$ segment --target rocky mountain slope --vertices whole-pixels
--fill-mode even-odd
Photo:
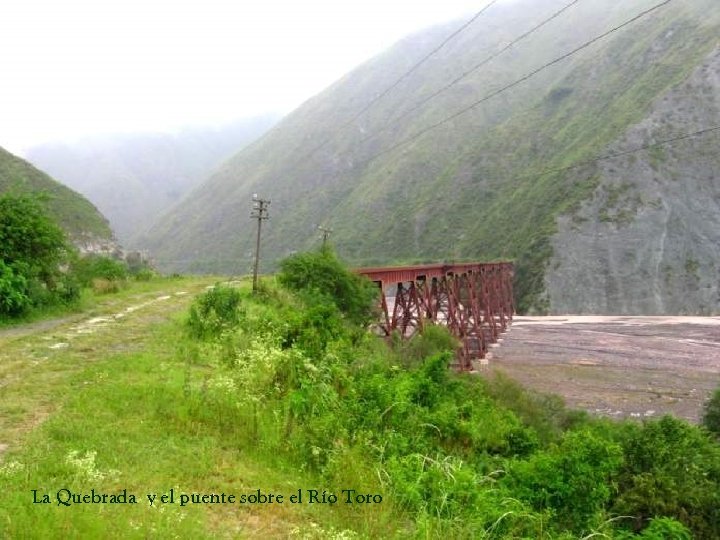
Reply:
[[[717,132],[599,162],[595,158],[647,145],[718,124],[717,53],[720,17],[715,0],[675,0],[558,62],[552,61],[659,3],[655,1],[621,2],[579,2],[503,53],[503,47],[568,4],[562,0],[526,1],[496,5],[362,114],[363,108],[461,24],[433,28],[408,38],[358,68],[295,111],[262,140],[239,153],[147,234],[146,241],[162,266],[178,270],[247,271],[251,257],[253,224],[247,216],[253,191],[273,200],[263,242],[266,268],[288,253],[317,244],[317,224],[333,227],[333,241],[342,256],[355,265],[507,258],[516,260],[518,306],[525,311],[628,313],[719,312],[717,253],[720,238],[715,225],[720,164]],[[416,106],[466,72],[466,77],[422,105]]]
[[[112,251],[116,246],[109,224],[102,214],[83,196],[58,182],[26,161],[0,148],[0,193],[9,191],[42,193],[48,197],[47,206],[52,215],[66,232],[73,243],[84,251]]]
[[[558,233],[553,238],[553,255],[546,278],[548,296],[554,311],[595,313],[696,314],[707,315],[720,313],[720,132],[703,137],[697,137],[604,163],[599,168],[600,184],[574,216],[559,219]],[[716,47],[685,81],[655,99],[645,120],[630,127],[612,148],[615,153],[640,146],[648,141],[669,139],[678,133],[693,133],[709,126],[720,126],[720,47]],[[568,294],[568,283],[572,283],[572,294]]]
[[[47,144],[31,148],[27,151],[27,159],[65,184],[85,195],[106,215],[119,239],[127,246],[134,247],[134,236],[144,232],[157,218],[213,172],[218,165],[270,128],[279,119],[274,114],[245,119],[220,127],[187,128],[174,133],[147,133],[119,134],[89,137],[70,143]]]

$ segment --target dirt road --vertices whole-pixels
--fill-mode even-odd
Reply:
[[[564,396],[568,404],[598,414],[614,417],[650,417],[670,413],[694,422],[699,420],[702,407],[710,392],[720,385],[720,317],[662,317],[558,316],[552,317],[517,317],[498,347],[492,349],[489,365],[491,369],[501,370],[531,388]]]
[[[142,285],[117,295],[110,295],[100,300],[90,312],[3,329],[0,333],[0,454],[10,446],[17,445],[23,436],[38,425],[62,403],[65,395],[72,390],[69,383],[87,364],[112,355],[131,350],[142,350],[149,336],[155,329],[155,325],[186,309],[195,294],[203,290],[214,281],[210,278],[164,280]]]

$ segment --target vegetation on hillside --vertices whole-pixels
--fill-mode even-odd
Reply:
[[[82,196],[53,179],[27,162],[0,148],[0,194],[12,191],[13,193],[45,194],[47,208],[50,215],[70,237],[74,241],[99,239],[109,241],[112,237],[112,232],[106,220],[90,202]]]
[[[264,247],[267,262],[276,262],[291,251],[316,243],[315,224],[332,223],[337,250],[355,265],[511,258],[516,260],[518,305],[522,311],[548,309],[544,280],[553,251],[552,242],[558,216],[572,216],[603,180],[599,166],[584,161],[607,153],[631,127],[646,118],[654,103],[689,76],[715,46],[720,19],[713,0],[693,0],[666,6],[536,76],[405,145],[393,149],[393,145],[460,110],[657,2],[580,3],[548,25],[413,113],[399,117],[408,108],[496,51],[498,46],[543,19],[565,2],[526,2],[494,9],[436,54],[361,117],[347,125],[362,108],[450,32],[450,27],[434,28],[407,39],[352,72],[293,113],[259,143],[235,157],[151,232],[151,245],[162,259],[186,260],[191,252],[197,261],[173,269],[203,271],[235,268],[251,260],[244,245],[251,245],[252,229],[236,219],[237,208],[245,205],[254,191],[273,199],[273,223],[265,230]],[[674,119],[658,132],[662,136],[691,131]],[[683,93],[706,102],[711,98],[695,90]],[[686,155],[689,147],[679,146],[676,153]],[[619,224],[630,217],[612,214]]]
[[[61,303],[68,304],[77,300],[79,296],[79,287],[73,276],[62,270],[60,266],[68,264],[72,249],[66,241],[64,233],[56,223],[48,217],[40,201],[31,195],[18,195],[8,193],[0,195],[0,318],[20,315],[33,308],[41,308]]]
[[[188,392],[187,426],[198,422],[218,430],[258,456],[319,475],[329,491],[343,497],[350,493],[382,495],[382,510],[395,516],[390,524],[347,522],[346,527],[373,536],[479,538],[574,538],[598,533],[620,538],[690,538],[716,538],[720,533],[720,447],[704,430],[671,417],[639,423],[602,421],[566,409],[555,400],[533,395],[507,380],[457,375],[448,370],[453,340],[444,338],[441,329],[390,348],[358,326],[354,314],[359,305],[370,311],[373,299],[354,286],[358,278],[333,261],[332,253],[300,254],[284,264],[277,281],[292,288],[264,285],[261,295],[215,289],[198,298],[188,324],[191,334],[202,338],[186,351],[186,362],[213,366],[206,382]],[[220,331],[209,335],[201,325],[207,304],[217,298],[217,313],[226,313],[229,298],[233,297],[233,315],[226,315]],[[308,279],[307,268],[323,267],[321,282]],[[411,363],[406,356],[411,349],[417,354]],[[330,290],[339,294],[337,301],[330,301]]]
[[[73,308],[78,302],[83,287],[93,288],[97,292],[116,292],[124,281],[132,274],[138,279],[149,279],[153,272],[144,264],[136,264],[132,268],[124,261],[98,255],[80,256],[67,238],[66,234],[51,216],[47,208],[48,198],[29,193],[8,192],[0,195],[0,322],[40,314],[44,311]]]
[[[373,308],[356,276],[346,271],[329,252],[297,255],[281,274],[286,287],[267,279],[255,295],[246,280],[239,288],[186,282],[170,289],[147,289],[156,307],[145,307],[93,333],[78,335],[68,348],[49,351],[40,367],[19,361],[27,370],[6,387],[7,397],[0,399],[0,413],[10,420],[0,425],[2,440],[17,441],[17,419],[28,418],[27,434],[5,454],[0,470],[5,492],[0,511],[0,535],[9,537],[198,538],[276,537],[289,538],[582,538],[602,536],[622,539],[717,538],[720,533],[720,446],[706,430],[670,417],[638,423],[596,419],[565,408],[559,398],[530,393],[506,378],[459,375],[446,368],[456,342],[439,326],[409,341],[377,339],[354,319],[355,307]],[[179,497],[194,494],[296,494],[301,490],[302,504],[180,504]],[[57,491],[94,494],[136,494],[138,504],[57,504]],[[189,302],[187,291],[199,292],[186,315],[169,324],[157,325],[158,316]],[[314,283],[301,277],[308,267],[323,268],[329,273]],[[34,399],[53,412],[38,427]],[[33,491],[51,496],[51,504],[32,504]],[[7,351],[34,350],[32,342],[20,341]],[[172,489],[176,500],[160,502]],[[146,493],[159,497],[151,506]]]
[[[705,404],[703,418],[703,425],[720,439],[720,388],[719,386]]]

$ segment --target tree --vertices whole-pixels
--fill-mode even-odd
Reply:
[[[6,193],[0,196],[0,286],[4,299],[0,304],[0,314],[16,315],[30,307],[74,300],[78,295],[78,289],[73,285],[71,277],[61,271],[61,265],[67,262],[71,248],[67,242],[63,231],[47,214],[39,195]]]

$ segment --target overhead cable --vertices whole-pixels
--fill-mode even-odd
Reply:
[[[479,18],[479,17],[499,0],[492,0],[476,13],[466,22],[448,36],[438,45],[433,50],[426,54],[396,80],[392,84],[371,100],[358,112],[347,121],[338,127],[336,131],[340,131],[352,124],[363,115],[372,107],[414,72],[431,57],[441,50],[447,44],[466,29]],[[324,147],[333,139],[329,137],[319,145],[311,150],[302,160],[307,159]]]
[[[410,136],[376,153],[369,158],[359,161],[356,165],[366,165],[379,157],[413,141],[425,134],[463,115],[496,96],[501,94],[530,79],[539,73],[589,47],[595,43],[650,14],[672,2],[674,0],[664,0],[664,1],[642,12],[628,20],[595,37],[572,50],[530,72],[510,83],[488,94],[456,112],[422,129]]]
[[[573,0],[544,20],[532,28],[513,40],[501,49],[490,55],[454,79],[449,83],[441,87],[418,102],[403,112],[398,116],[390,120],[373,135],[366,137],[359,141],[359,144],[373,138],[385,130],[389,127],[422,107],[427,103],[452,87],[511,48],[537,31],[558,17],[567,10],[579,2],[581,0]]]

